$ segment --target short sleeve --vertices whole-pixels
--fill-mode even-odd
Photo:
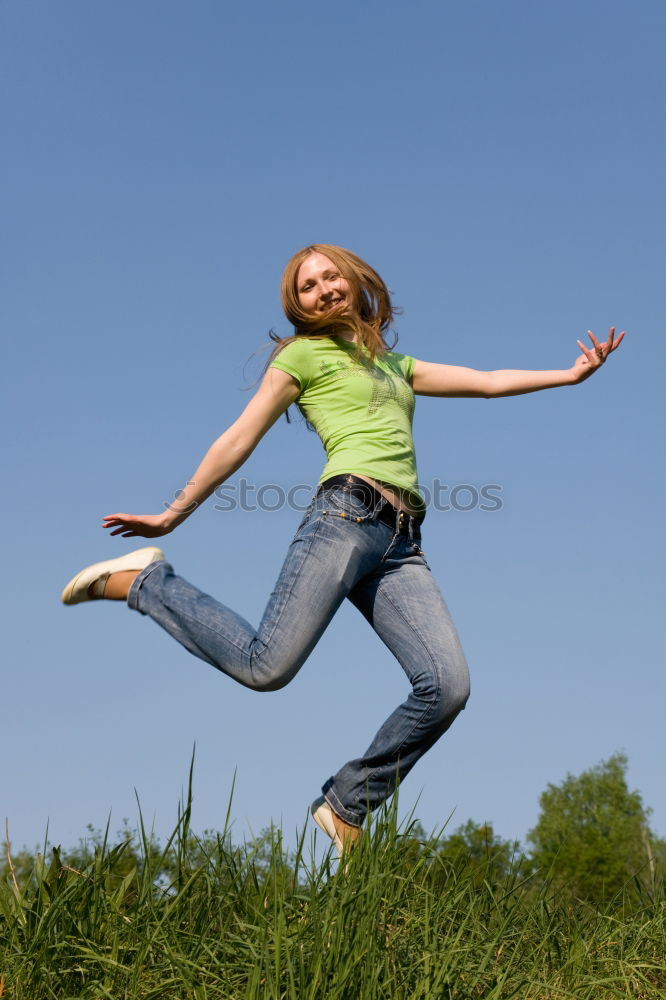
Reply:
[[[415,365],[415,358],[395,352],[391,352],[392,358],[397,365],[406,381],[410,381]]]
[[[311,379],[312,371],[312,352],[309,345],[309,341],[296,341],[290,343],[280,351],[268,367],[274,367],[286,372],[297,380],[302,391],[306,388]]]

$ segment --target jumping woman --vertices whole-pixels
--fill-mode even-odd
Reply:
[[[151,617],[188,650],[248,688],[264,692],[282,688],[296,675],[346,597],[358,608],[402,666],[412,686],[409,696],[386,720],[362,755],[349,761],[322,786],[322,795],[310,807],[314,818],[342,854],[357,839],[366,814],[386,800],[422,756],[450,726],[469,698],[468,670],[456,630],[420,547],[425,504],[419,492],[412,429],[414,396],[502,397],[580,383],[597,371],[623,339],[612,330],[602,344],[590,332],[591,348],[578,341],[581,352],[571,368],[557,371],[482,371],[419,360],[390,350],[385,339],[395,316],[388,291],[380,276],[359,257],[340,247],[321,244],[303,248],[289,262],[282,278],[282,304],[295,335],[278,340],[259,388],[237,420],[212,444],[195,473],[165,512],[152,515],[109,514],[103,526],[123,538],[155,538],[170,533],[240,468],[272,425],[294,402],[321,439],[328,458],[314,496],[296,532],[258,629],[175,573],[159,548],[149,547],[86,567],[66,587],[61,598],[66,605],[101,599],[125,600],[129,607]]]

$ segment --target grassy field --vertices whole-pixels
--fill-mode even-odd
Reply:
[[[649,898],[638,884],[602,907],[554,896],[547,881],[525,876],[520,864],[498,873],[492,857],[474,866],[445,859],[407,825],[398,830],[392,810],[377,819],[344,870],[329,859],[316,865],[302,840],[294,854],[284,852],[279,829],[244,847],[233,846],[225,833],[194,838],[189,829],[189,808],[184,809],[173,837],[161,848],[143,831],[112,846],[105,836],[75,857],[50,849],[46,855],[7,864],[0,889],[0,996],[5,1000],[69,999],[224,1000],[228,998],[288,998],[294,1000],[450,998],[454,1000],[539,1000],[632,998],[650,1000],[666,996],[666,911],[663,898]]]

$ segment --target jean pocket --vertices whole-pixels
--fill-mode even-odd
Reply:
[[[343,517],[348,517],[353,520],[368,520],[373,514],[374,508],[371,488],[368,486],[367,495],[361,486],[355,483],[352,489],[343,486],[334,488],[329,491],[325,491],[323,495],[323,511]]]

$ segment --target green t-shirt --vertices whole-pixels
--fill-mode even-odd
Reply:
[[[360,474],[409,491],[426,507],[417,489],[417,473],[412,431],[414,394],[409,381],[414,365],[413,358],[391,351],[385,352],[372,363],[367,352],[360,362],[354,358],[356,346],[343,339],[323,336],[318,338],[301,337],[287,345],[270,364],[294,376],[301,389],[297,402],[299,409],[318,434],[326,451],[327,461],[319,482],[342,473]]]

